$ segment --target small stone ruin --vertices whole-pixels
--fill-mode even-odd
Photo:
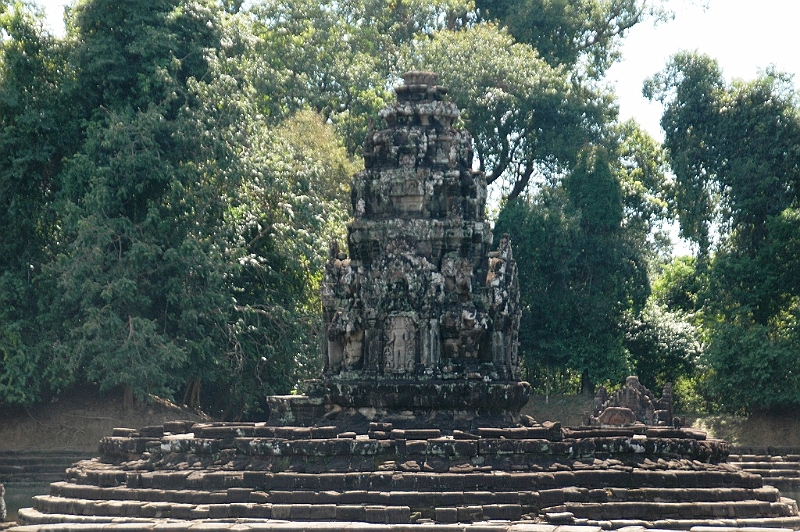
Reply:
[[[682,422],[677,418],[673,418],[672,409],[672,383],[665,384],[661,399],[656,399],[652,392],[640,384],[637,376],[629,376],[624,387],[609,396],[604,386],[599,387],[594,400],[594,410],[592,415],[585,420],[584,424],[598,426],[608,426],[631,425],[638,423],[660,426],[671,425],[679,426]]]
[[[797,505],[754,474],[727,463],[728,444],[674,422],[669,387],[658,400],[633,377],[614,395],[600,389],[594,409],[583,426],[570,428],[555,422],[540,423],[519,413],[531,390],[520,378],[517,339],[520,313],[516,269],[508,237],[493,248],[491,231],[483,216],[487,190],[482,173],[471,170],[472,152],[469,135],[452,127],[459,113],[431,73],[414,72],[397,91],[398,101],[381,112],[382,125],[369,131],[364,144],[365,170],[354,177],[352,195],[354,219],[348,227],[347,251],[332,243],[321,289],[326,327],[324,375],[302,396],[270,397],[270,423],[202,423],[179,421],[139,429],[119,428],[101,441],[98,458],[77,462],[27,509],[20,510],[17,532],[247,531],[353,530],[366,531],[595,532],[629,527],[686,530],[701,526],[800,528]]]

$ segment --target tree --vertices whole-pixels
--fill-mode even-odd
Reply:
[[[706,295],[708,279],[703,277],[698,270],[698,261],[692,256],[680,256],[674,258],[661,269],[660,273],[652,283],[652,295],[657,304],[671,310],[690,314],[700,310],[703,301],[699,299],[700,294]]]
[[[713,371],[709,381],[711,399],[728,411],[749,412],[758,409],[782,409],[796,407],[800,402],[800,374],[797,367],[797,349],[800,342],[798,331],[800,288],[797,275],[800,270],[800,215],[797,208],[788,208],[767,220],[765,231],[767,236],[757,252],[727,247],[716,254],[710,266],[708,293],[705,298],[706,327],[710,338],[706,361]]]
[[[564,171],[576,162],[575,156],[583,144],[596,139],[594,132],[611,120],[610,96],[572,82],[565,70],[549,66],[530,45],[516,42],[507,32],[490,23],[481,23],[462,30],[441,30],[430,39],[416,41],[407,53],[406,68],[432,70],[440,74],[441,83],[450,89],[450,96],[463,112],[462,117],[466,127],[474,137],[476,154],[480,169],[486,173],[488,183],[503,184],[509,200],[519,196],[533,179],[538,182]]]
[[[238,267],[232,282],[235,289],[234,318],[230,325],[234,340],[227,357],[231,370],[229,395],[241,402],[236,408],[246,410],[243,405],[259,405],[268,394],[285,393],[303,379],[318,376],[322,368],[320,354],[321,302],[319,298],[320,283],[329,243],[332,238],[341,239],[348,211],[349,192],[346,185],[357,167],[332,127],[324,122],[324,118],[311,111],[301,111],[272,128],[266,129],[254,142],[258,156],[251,161],[253,178],[243,181],[238,191],[237,207],[228,214],[233,234],[237,235]]]
[[[624,315],[629,312],[637,313],[644,305],[649,292],[645,247],[640,234],[627,230],[624,224],[623,195],[619,180],[612,172],[607,152],[599,148],[587,147],[580,154],[578,164],[559,186],[550,187],[535,196],[508,202],[501,211],[497,221],[495,233],[510,233],[519,265],[523,322],[520,328],[520,347],[528,369],[546,373],[547,366],[566,367],[582,376],[582,387],[587,390],[607,380],[619,381],[630,368],[624,341]]]
[[[483,19],[496,19],[507,28],[517,41],[528,43],[538,51],[541,57],[554,67],[564,66],[570,69],[578,67],[593,77],[600,78],[607,69],[619,56],[619,42],[632,27],[650,18],[657,20],[665,18],[667,14],[658,3],[638,0],[614,0],[610,1],[590,0],[475,0],[477,10]]]
[[[658,99],[666,105],[661,127],[665,130],[665,144],[676,179],[675,202],[681,223],[682,235],[698,243],[701,256],[708,256],[711,244],[711,227],[717,225],[722,232],[736,232],[742,244],[755,247],[764,236],[766,220],[790,205],[800,172],[797,162],[800,133],[798,126],[798,99],[789,77],[770,70],[751,83],[738,81],[727,87],[715,60],[697,54],[681,53],[673,57],[665,70],[648,81],[645,86],[645,94],[652,99]]]
[[[800,384],[797,352],[800,345],[796,334],[790,334],[797,323],[797,313],[793,312],[784,323],[787,327],[776,328],[754,323],[746,314],[718,324],[714,330],[713,341],[710,345],[707,358],[712,371],[709,384],[710,398],[718,404],[722,410],[735,413],[746,414],[756,410],[782,410],[796,408],[800,394]]]
[[[654,247],[648,253],[658,252],[660,248],[667,247],[668,237],[663,234],[663,223],[674,218],[670,205],[671,195],[671,184],[666,177],[668,167],[662,147],[633,120],[610,126],[605,144],[610,153],[609,163],[620,184],[622,196],[624,218],[623,222],[627,230],[638,235],[642,239],[652,238]]]
[[[191,77],[201,79],[208,66],[206,50],[213,44],[219,45],[222,20],[218,4],[204,0],[189,3],[178,0],[155,0],[140,4],[107,0],[79,0],[71,10],[67,25],[68,36],[78,44],[73,51],[81,92],[75,95],[84,103],[86,112],[99,112],[99,106],[126,106],[146,108],[149,103],[159,103],[171,91]]]
[[[313,109],[332,122],[338,131],[345,139],[349,151],[356,154],[362,145],[369,120],[393,97],[389,88],[401,71],[398,65],[402,45],[422,35],[428,35],[445,27],[456,28],[465,25],[471,5],[468,0],[402,0],[388,3],[382,0],[361,0],[345,2],[306,0],[264,0],[253,5],[251,13],[255,20],[255,32],[260,38],[256,46],[264,75],[258,77],[265,114],[280,118],[307,107]]]
[[[221,27],[223,17],[208,4],[195,3],[183,10],[176,0],[143,5],[95,0],[77,4],[67,30],[77,40],[71,55],[76,72],[76,95],[85,117],[85,141],[66,160],[62,176],[64,187],[58,201],[63,216],[58,257],[50,264],[49,274],[58,284],[60,296],[50,304],[50,319],[57,336],[56,355],[70,362],[73,380],[96,381],[102,390],[123,386],[128,399],[155,393],[169,395],[182,385],[183,368],[210,359],[226,340],[227,305],[223,281],[230,268],[224,256],[225,245],[218,224],[225,210],[226,180],[237,178],[232,146],[207,131],[224,125],[233,104],[218,103],[216,113],[209,113],[210,106],[199,100],[195,80],[212,72],[209,56],[202,51],[219,43],[219,35],[206,29],[187,40],[184,32],[194,28]]]
[[[668,383],[675,383],[682,379],[690,378],[694,375],[703,352],[699,331],[692,323],[690,316],[680,312],[670,310],[650,299],[644,310],[627,324],[625,335],[624,344],[630,354],[633,368],[643,385],[651,389],[658,389]]]
[[[0,402],[29,403],[70,386],[92,382],[104,390],[123,389],[128,400],[156,393],[202,406],[227,417],[256,414],[268,393],[287,393],[308,368],[317,348],[314,337],[319,272],[329,236],[346,211],[343,186],[355,167],[332,129],[313,113],[300,113],[265,125],[253,70],[259,65],[246,16],[230,13],[213,2],[160,1],[146,4],[83,0],[72,9],[66,40],[48,38],[24,8],[3,15],[9,38],[3,42],[0,87],[0,121],[5,129],[0,155],[8,164],[0,174],[10,215],[26,212],[18,235],[10,218],[2,218],[9,239],[0,242],[9,253],[0,258],[3,308],[0,323]]]
[[[565,29],[557,22],[542,28],[541,38],[528,43],[502,27],[509,22],[492,9],[478,9],[468,0],[404,0],[389,3],[373,0],[350,2],[311,2],[307,0],[270,0],[254,5],[252,12],[256,20],[264,74],[259,77],[265,114],[281,117],[307,105],[333,122],[351,153],[358,153],[369,120],[391,97],[387,89],[396,82],[398,73],[423,68],[436,71],[463,112],[465,123],[476,139],[476,153],[489,181],[504,185],[504,194],[513,199],[525,190],[532,179],[535,184],[565,172],[576,163],[575,156],[585,142],[605,143],[616,116],[611,92],[603,88],[575,60],[554,60],[536,48],[560,39]],[[638,2],[616,2],[609,6],[584,1],[589,13],[603,13],[604,21],[591,21],[597,41],[592,53],[598,64],[611,64],[616,58],[613,44],[627,28],[648,18],[651,10]],[[579,27],[586,13],[569,9],[559,16]],[[517,2],[529,14],[538,12],[535,6]]]
[[[631,316],[626,335],[626,346],[630,352],[638,375],[652,390],[671,381],[677,407],[697,411],[715,411],[719,404],[707,393],[710,374],[707,355],[708,341],[708,331],[704,323],[705,314],[704,301],[710,294],[709,288],[708,269],[692,256],[677,256],[666,262],[658,261],[651,282],[651,295],[643,312],[638,316]]]
[[[40,318],[40,296],[52,288],[42,277],[42,268],[52,257],[54,240],[59,225],[58,214],[52,202],[62,186],[60,176],[62,158],[73,150],[81,136],[69,98],[61,89],[72,82],[67,65],[67,49],[63,44],[43,31],[42,16],[30,11],[19,2],[0,11],[0,22],[4,35],[0,45],[0,213],[0,355],[0,401],[9,404],[28,404],[50,391],[48,375],[52,369],[48,355],[35,349],[30,340],[39,336],[43,328]]]
[[[752,81],[725,82],[715,60],[695,54],[684,53],[676,55],[661,74],[655,76],[646,84],[645,93],[664,102],[665,144],[676,178],[674,202],[678,210],[682,233],[699,244],[696,278],[706,279],[707,289],[698,291],[694,306],[699,306],[708,343],[706,354],[711,371],[709,389],[715,400],[726,408],[738,411],[798,404],[800,396],[784,392],[798,387],[793,350],[797,340],[795,320],[799,287],[797,279],[786,272],[796,272],[798,181],[800,174],[800,101],[789,77],[769,69]],[[716,231],[718,244],[712,247],[712,236]],[[682,297],[677,297],[681,306],[690,304]]]
[[[682,53],[674,56],[667,69],[646,82],[643,93],[650,99],[658,99],[666,106],[660,124],[665,133],[665,148],[669,155],[670,166],[676,177],[675,182],[674,201],[680,223],[681,236],[697,243],[701,257],[707,256],[710,250],[712,226],[717,220],[715,197],[719,191],[714,182],[715,143],[708,143],[714,135],[715,111],[718,106],[717,97],[724,82],[717,62],[705,56]]]

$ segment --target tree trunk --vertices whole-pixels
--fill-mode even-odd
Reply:
[[[201,384],[198,379],[190,379],[187,383],[186,388],[183,399],[183,404],[189,407],[194,408],[198,407],[200,402],[200,388]]]
[[[594,394],[594,384],[589,380],[588,372],[584,371],[581,376],[580,383],[581,383],[581,387],[580,391],[581,395],[588,395],[590,396]]]
[[[123,392],[123,406],[124,410],[128,411],[133,409],[134,404],[134,400],[132,388],[130,385],[124,385]]]

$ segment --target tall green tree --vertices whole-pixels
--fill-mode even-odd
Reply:
[[[646,94],[664,102],[665,147],[676,176],[675,199],[683,234],[698,243],[698,277],[707,278],[707,290],[697,293],[708,338],[707,362],[712,371],[709,386],[718,404],[735,411],[800,404],[800,396],[783,392],[797,388],[793,346],[797,343],[796,310],[800,286],[796,278],[785,273],[795,271],[796,217],[800,171],[800,99],[789,77],[769,69],[752,81],[726,83],[715,60],[691,52],[675,55],[663,72],[653,77],[645,87]],[[749,381],[743,380],[741,374],[757,376]]]
[[[342,239],[348,212],[349,191],[347,186],[356,166],[333,127],[312,111],[300,111],[253,139],[258,156],[252,159],[252,178],[243,181],[237,192],[237,206],[228,213],[228,220],[236,236],[238,267],[232,279],[234,316],[229,328],[235,341],[231,344],[227,360],[231,368],[228,393],[244,404],[233,405],[234,411],[260,404],[269,393],[286,393],[302,379],[317,377],[322,368],[320,353],[321,305],[319,290],[329,243],[333,238]]]
[[[649,98],[658,98],[665,106],[660,126],[666,132],[664,145],[669,155],[670,166],[676,177],[674,200],[680,224],[681,236],[697,243],[701,257],[708,256],[712,240],[712,227],[718,220],[717,204],[716,200],[719,190],[714,179],[715,144],[709,144],[709,140],[715,136],[715,118],[720,89],[724,84],[721,71],[716,61],[706,56],[684,53],[675,55],[666,70],[646,82],[643,93]]]
[[[69,362],[74,379],[96,381],[103,390],[123,386],[127,397],[145,398],[150,393],[169,395],[181,386],[182,369],[212,357],[226,340],[226,303],[223,281],[229,268],[222,251],[226,248],[220,228],[228,179],[237,179],[233,147],[208,131],[224,125],[230,106],[218,101],[220,112],[210,113],[206,102],[199,102],[195,80],[213,72],[206,49],[221,45],[219,32],[207,30],[224,25],[221,13],[211,3],[182,6],[177,0],[142,4],[89,0],[76,4],[67,30],[75,44],[70,54],[76,71],[75,96],[85,117],[85,141],[65,161],[62,192],[57,201],[64,215],[60,237],[62,244],[49,272],[57,282],[61,293],[51,306],[52,327],[59,331],[56,355]]]
[[[566,368],[581,376],[582,387],[587,391],[603,381],[619,381],[631,367],[625,344],[625,313],[637,313],[643,308],[649,292],[644,234],[627,229],[624,223],[623,191],[619,179],[612,170],[607,152],[599,148],[587,147],[582,152],[574,170],[557,186],[547,188],[539,194],[510,202],[500,211],[495,232],[510,233],[518,263],[529,266],[520,268],[521,299],[524,311],[520,331],[520,347],[530,372],[546,375],[551,367]]]
[[[256,72],[263,74],[250,19],[233,5],[225,9],[214,1],[108,2],[104,0],[82,0],[71,9],[65,39],[54,39],[41,30],[41,22],[22,5],[2,15],[8,38],[1,43],[0,120],[5,130],[0,155],[8,164],[0,174],[8,216],[4,217],[0,279],[4,307],[0,316],[0,403],[30,403],[70,386],[93,382],[105,390],[123,389],[128,400],[158,394],[204,407],[226,417],[250,415],[262,408],[267,393],[287,393],[299,378],[313,371],[319,275],[328,240],[346,213],[344,185],[355,167],[333,128],[314,112],[287,113],[268,122],[263,120],[263,94],[258,92]]]
[[[63,157],[72,152],[81,136],[70,98],[62,89],[74,82],[68,66],[67,46],[43,31],[43,18],[19,2],[0,8],[0,23],[4,36],[0,43],[0,205],[0,348],[0,401],[11,403],[29,403],[48,390],[49,361],[47,356],[33,348],[30,339],[37,337],[42,329],[39,295],[49,287],[42,277],[42,266],[51,260],[59,224],[58,212],[53,207],[54,198],[62,187],[61,173]]]

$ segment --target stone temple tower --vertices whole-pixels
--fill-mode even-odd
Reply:
[[[397,101],[379,113],[385,127],[368,131],[363,150],[366,169],[354,176],[351,195],[355,219],[348,225],[348,254],[336,242],[331,245],[321,293],[327,330],[325,383],[333,403],[346,407],[373,407],[392,411],[447,410],[468,416],[477,413],[516,412],[528,400],[529,386],[521,381],[517,351],[520,312],[517,272],[508,238],[501,238],[498,249],[492,251],[492,234],[484,216],[486,185],[483,173],[471,169],[473,154],[470,134],[452,127],[460,112],[454,104],[443,100],[447,89],[436,85],[437,75],[426,72],[408,72],[404,77],[405,84],[396,89]]]

